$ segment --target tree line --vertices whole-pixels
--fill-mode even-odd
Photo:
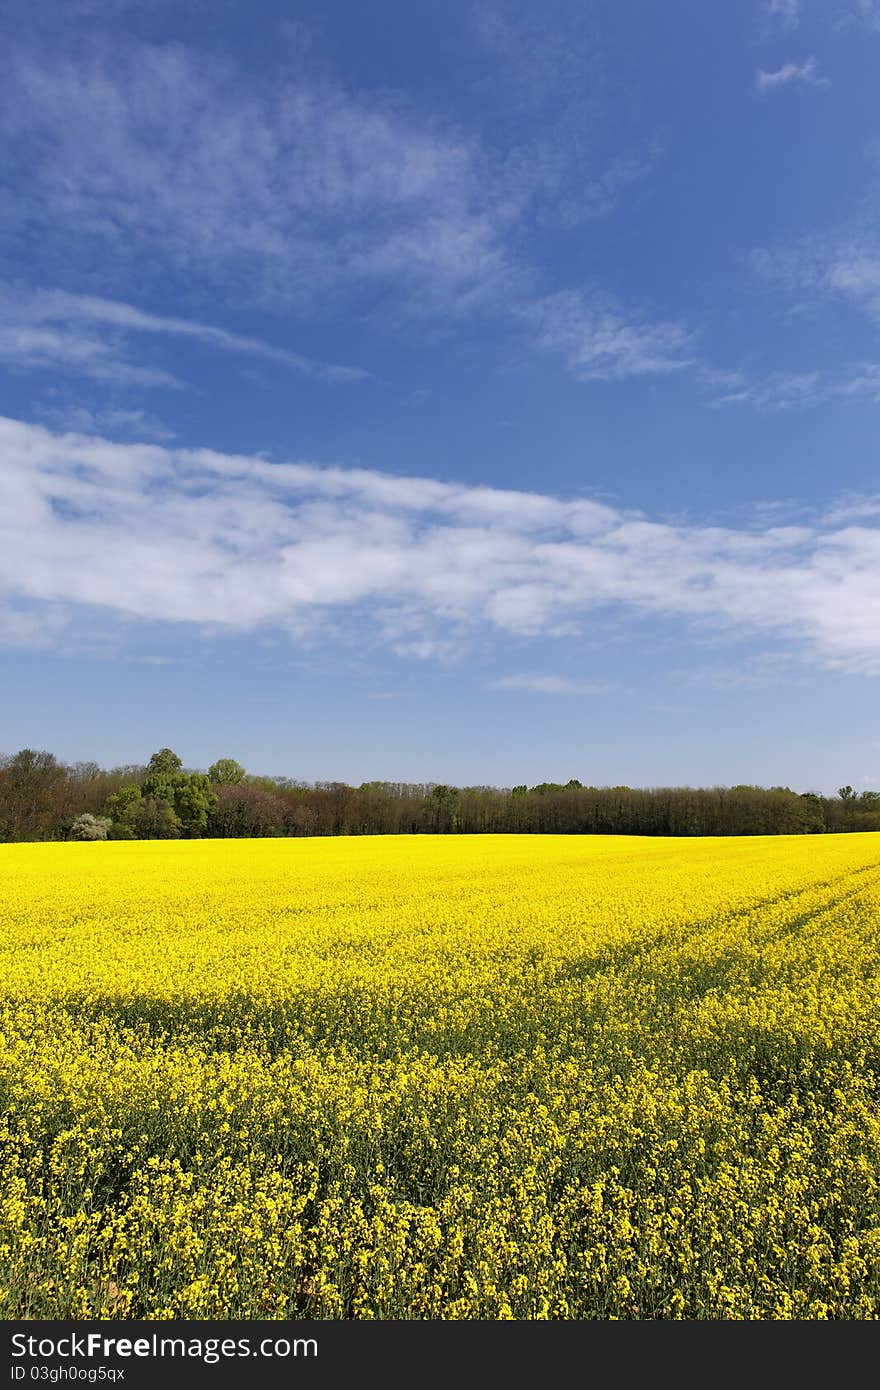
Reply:
[[[374,781],[355,787],[342,782],[305,782],[288,778],[250,775],[237,760],[222,757],[205,771],[186,769],[176,752],[166,748],[154,753],[147,763],[104,770],[91,761],[67,765],[48,752],[26,749],[0,758],[0,841],[145,839],[458,833],[549,833],[695,836],[880,831],[880,792],[841,787],[837,796],[747,785],[713,788],[589,786],[577,779],[508,788]]]

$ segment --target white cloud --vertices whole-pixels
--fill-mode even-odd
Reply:
[[[484,7],[476,27],[496,60],[513,74],[518,114],[526,92],[541,110],[536,134],[517,144],[522,122],[492,125],[482,137],[444,120],[421,115],[397,95],[352,93],[311,58],[267,65],[259,84],[229,57],[172,44],[91,42],[63,53],[11,44],[0,58],[0,134],[10,168],[2,206],[7,237],[30,249],[38,238],[68,265],[84,252],[91,272],[103,256],[118,282],[134,269],[146,303],[150,288],[184,276],[196,295],[321,318],[383,304],[386,313],[457,313],[485,309],[503,317],[530,317],[546,347],[558,342],[572,371],[589,378],[672,370],[687,333],[676,325],[631,320],[615,306],[572,309],[577,295],[545,299],[527,251],[536,226],[572,226],[610,213],[629,187],[651,175],[662,155],[662,138],[654,134],[613,132],[614,148],[600,154],[592,135],[598,98],[584,96],[584,73],[597,70],[595,25],[561,7],[550,30],[525,7],[516,15]],[[200,322],[145,312],[107,297],[55,293],[32,297],[27,314],[13,321],[1,351],[29,369],[55,364],[102,379],[163,384],[121,352],[121,335],[148,333],[188,337],[225,351],[271,359],[318,380],[346,381],[367,375],[361,367],[329,364]]]
[[[801,0],[769,0],[768,7],[768,12],[771,17],[778,20],[784,30],[789,32],[796,28],[800,20],[801,8]]]
[[[529,4],[495,3],[491,0],[479,0],[473,10],[473,28],[479,44],[500,63],[499,77],[513,87],[519,102],[532,109],[565,108],[583,97],[587,77],[595,85],[601,78],[602,63],[599,30],[588,6],[579,6],[576,11],[549,1],[540,12]]]
[[[374,293],[375,283],[392,277],[399,287],[450,296],[484,287],[508,268],[500,237],[517,209],[507,207],[475,141],[380,96],[358,98],[306,61],[269,66],[258,85],[225,56],[173,44],[155,46],[133,40],[107,50],[95,43],[86,58],[9,48],[0,63],[0,131],[10,166],[7,229],[31,237],[36,226],[51,240],[61,229],[66,254],[80,242],[105,245],[119,264],[170,265],[219,286],[233,299],[246,286],[246,297],[319,309],[337,294]]]
[[[734,388],[708,402],[713,408],[742,404],[750,404],[763,411],[783,410],[813,406],[827,399],[830,390],[821,372],[817,369],[806,372],[776,372],[759,381],[742,380],[735,383]]]
[[[826,513],[826,518],[830,523],[835,525],[845,522],[858,522],[880,518],[880,497],[864,497],[842,498],[837,504]]]
[[[305,630],[313,637],[348,620],[355,640],[420,643],[452,643],[489,631],[524,636],[576,631],[602,609],[680,620],[714,636],[756,634],[798,647],[825,665],[880,673],[880,530],[869,516],[852,521],[742,528],[649,521],[594,502],[300,463],[270,463],[263,458],[52,433],[39,425],[0,420],[0,592],[10,614],[80,612],[96,630],[104,619],[199,624],[216,631]]]
[[[880,0],[856,0],[855,7],[855,15],[870,29],[880,32]]]
[[[876,403],[880,403],[880,363],[864,363],[853,371],[852,375],[837,386],[837,393],[844,396],[867,398]]]
[[[561,357],[572,374],[581,380],[610,380],[633,376],[671,373],[695,365],[695,357],[687,355],[694,336],[679,324],[656,323],[627,316],[616,306],[599,296],[592,301],[582,293],[565,291],[536,301],[522,311],[524,317],[536,330],[538,346]]]
[[[617,208],[624,192],[629,188],[647,179],[659,167],[663,146],[656,138],[647,152],[641,155],[621,156],[611,161],[606,169],[585,184],[579,196],[579,211],[582,221],[607,216]],[[570,224],[574,219],[568,218]]]
[[[503,185],[512,200],[532,206],[540,225],[556,225],[571,230],[598,217],[608,216],[620,204],[627,190],[649,178],[657,169],[664,149],[660,131],[647,135],[617,107],[614,128],[610,129],[606,48],[601,21],[593,6],[546,2],[540,8],[513,0],[478,0],[472,11],[477,48],[490,56],[489,70],[481,73],[481,86],[494,115],[504,117],[514,142],[499,152],[503,169]]]
[[[107,433],[111,435],[124,434],[137,437],[141,440],[168,442],[175,438],[175,432],[170,430],[155,416],[144,410],[111,408],[99,410],[91,410],[82,406],[67,406],[47,405],[39,411],[40,417],[50,425],[68,432],[91,434]]]
[[[395,642],[392,649],[400,656],[417,658],[421,660],[443,660],[457,656],[460,652],[459,644],[452,640],[440,640],[433,638],[428,638],[419,640]]]
[[[830,80],[819,75],[815,58],[811,57],[800,64],[787,63],[777,70],[773,71],[758,70],[756,77],[756,85],[759,91],[763,93],[794,83],[802,83],[814,86],[827,86]]]
[[[131,305],[91,295],[73,294],[58,290],[26,291],[0,285],[0,358],[19,366],[65,368],[73,372],[128,384],[169,385],[169,374],[141,368],[124,360],[123,335],[144,333],[193,339],[225,352],[275,361],[308,379],[342,383],[367,379],[372,375],[362,368],[325,363],[251,337],[235,334],[213,326],[178,318],[147,313]],[[102,339],[94,336],[95,325],[108,331]]]
[[[513,675],[501,678],[495,684],[497,688],[506,689],[525,690],[543,694],[578,695],[593,695],[606,693],[609,689],[608,684],[573,679],[565,676],[534,674],[536,675]]]
[[[873,320],[880,322],[880,240],[874,230],[870,228],[863,231],[846,230],[836,235],[808,238],[787,247],[754,249],[750,258],[753,271],[765,283],[842,299],[854,304]]]
[[[0,360],[15,371],[45,371],[82,376],[98,381],[128,388],[182,389],[186,384],[164,368],[140,365],[128,361],[118,344],[76,326],[16,321],[0,316]]]
[[[872,317],[880,319],[880,252],[875,246],[869,250],[863,246],[852,245],[838,249],[837,253],[830,256],[824,265],[824,282],[828,290],[850,299],[865,309]]]

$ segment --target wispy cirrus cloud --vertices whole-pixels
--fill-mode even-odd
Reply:
[[[608,693],[610,688],[607,683],[586,681],[558,675],[546,674],[520,674],[503,677],[494,683],[495,688],[510,690],[523,690],[540,694],[561,695],[596,695]]]
[[[750,404],[761,410],[785,410],[816,405],[828,398],[829,388],[824,375],[818,368],[807,372],[774,372],[762,379],[749,381],[745,379],[738,381],[733,388],[712,399],[709,403],[713,408],[742,404]]]
[[[307,317],[380,302],[392,312],[486,313],[497,323],[525,327],[531,349],[552,355],[578,380],[589,382],[708,371],[691,325],[654,314],[649,305],[626,306],[598,288],[548,290],[546,279],[529,260],[529,229],[542,218],[566,227],[610,214],[626,191],[654,171],[664,147],[656,133],[641,153],[602,155],[587,128],[583,75],[589,71],[601,93],[604,63],[589,16],[543,28],[525,6],[500,7],[486,2],[476,10],[476,31],[527,109],[540,112],[545,148],[516,132],[496,138],[422,115],[397,96],[353,93],[319,65],[292,58],[289,70],[269,65],[259,85],[233,58],[135,39],[116,49],[96,42],[75,53],[11,46],[0,60],[0,136],[6,135],[11,169],[6,206],[9,235],[40,233],[65,249],[104,247],[115,265],[168,267],[207,293]],[[306,379],[334,384],[366,380],[371,373],[358,364],[328,362],[195,318],[156,313],[107,295],[46,290],[0,296],[0,358],[18,371],[62,371],[128,387],[182,387],[179,368],[145,360],[132,343],[166,338],[279,365]],[[760,77],[764,86],[817,78],[812,59]],[[770,386],[731,392],[729,398],[770,409]]]
[[[853,11],[855,18],[872,30],[880,32],[880,0],[855,0]]]
[[[500,4],[492,0],[481,0],[474,6],[472,26],[478,44],[492,61],[490,72],[482,77],[492,95],[492,108],[504,114],[513,135],[499,153],[503,183],[543,227],[554,226],[569,230],[614,213],[628,192],[652,177],[665,155],[665,141],[661,130],[620,129],[620,113],[613,129],[608,127],[606,58],[601,25],[595,8],[550,0],[539,11],[521,0]]]
[[[868,497],[855,496],[851,498],[842,497],[827,513],[826,517],[830,524],[838,525],[842,523],[859,522],[880,517],[880,496]]]
[[[837,248],[829,257],[823,269],[824,287],[829,291],[847,298],[860,305],[875,319],[880,319],[880,245],[851,242]]]
[[[272,463],[263,458],[52,433],[43,427],[8,419],[0,422],[0,588],[8,621],[32,632],[35,614],[87,613],[90,632],[104,621],[187,623],[220,632],[273,628],[331,638],[348,621],[351,640],[450,644],[493,633],[498,640],[584,630],[596,615],[616,612],[681,622],[715,641],[749,635],[802,651],[806,659],[840,669],[880,672],[880,532],[871,515],[838,522],[821,517],[809,525],[778,524],[739,528],[654,521],[594,502],[303,463]]]
[[[536,324],[542,346],[566,333],[529,256],[535,224],[567,227],[609,215],[627,190],[652,174],[663,152],[657,133],[626,151],[601,152],[587,136],[582,79],[592,46],[564,23],[536,50],[527,9],[516,20],[486,8],[482,28],[497,58],[510,52],[510,68],[542,108],[542,139],[496,130],[483,134],[415,111],[400,97],[353,93],[317,64],[296,59],[266,68],[259,83],[230,57],[133,39],[119,47],[96,42],[76,54],[11,45],[0,59],[0,130],[10,165],[4,204],[6,238],[33,247],[34,231],[64,264],[81,252],[92,268],[99,247],[120,276],[136,268],[159,284],[166,270],[222,303],[245,303],[307,318],[337,315],[381,303],[387,313],[455,315],[479,311]],[[201,321],[147,312],[109,296],[44,292],[8,330],[6,355],[31,368],[54,361],[88,373],[136,380],[138,364],[102,346],[101,334],[162,334],[276,362],[317,381],[353,381],[368,375],[359,365],[325,363]],[[597,357],[619,375],[669,370],[674,330],[610,305],[592,317],[591,336],[610,343]],[[561,356],[583,377],[607,374],[585,370],[586,352],[572,346]],[[566,52],[564,81],[557,59]]]
[[[880,363],[863,363],[853,371],[849,378],[838,386],[838,394],[845,396],[865,398],[880,404]]]
[[[767,12],[772,19],[779,23],[785,32],[791,32],[797,27],[800,21],[802,6],[801,0],[768,0]]]
[[[579,6],[575,12],[558,0],[550,0],[539,14],[530,4],[510,0],[502,5],[493,0],[478,0],[472,11],[474,32],[480,44],[500,63],[499,78],[515,91],[517,103],[532,112],[550,109],[563,112],[590,99],[590,93],[602,86],[604,66],[600,30],[590,6]]]
[[[611,380],[626,377],[677,372],[697,363],[692,351],[694,335],[680,324],[650,321],[627,315],[600,294],[593,298],[581,292],[564,291],[535,301],[522,310],[522,316],[535,330],[537,343],[541,348],[562,358],[570,372],[580,380]]]
[[[802,84],[816,87],[829,85],[829,79],[819,74],[817,60],[813,57],[809,57],[802,63],[787,63],[777,70],[769,71],[758,69],[755,80],[758,91],[764,93],[793,84]]]
[[[607,216],[618,207],[625,192],[653,175],[662,161],[664,150],[663,140],[655,137],[643,153],[619,156],[611,160],[607,167],[590,180],[585,183],[579,194],[580,216],[585,221]]]
[[[880,239],[870,227],[858,227],[803,239],[793,244],[755,249],[750,256],[752,270],[760,282],[772,289],[792,293],[801,301],[850,304],[874,324],[880,325]],[[880,401],[880,362],[863,358],[817,372],[798,374],[777,374],[762,382],[745,383],[717,402],[724,405],[741,399],[772,408],[781,398],[788,404],[812,404],[831,398]],[[795,391],[787,389],[793,383]]]
[[[79,326],[0,319],[0,361],[17,373],[50,371],[57,374],[82,376],[113,386],[128,388],[185,389],[186,383],[163,367],[143,365],[130,361],[119,344]]]
[[[8,156],[7,232],[40,227],[50,242],[61,234],[65,246],[104,244],[121,263],[149,254],[149,265],[170,265],[234,296],[317,309],[339,295],[356,298],[392,277],[399,287],[448,297],[485,285],[507,269],[502,234],[516,208],[506,206],[474,140],[438,121],[418,117],[391,99],[357,97],[304,60],[273,65],[257,84],[226,55],[134,41],[108,48],[97,42],[85,56],[9,46],[1,63],[0,130]]]
[[[788,246],[755,248],[750,257],[753,272],[766,284],[849,301],[880,323],[880,238],[871,227],[853,229],[845,229],[822,236],[808,237]]]
[[[67,432],[96,435],[101,434],[134,436],[141,440],[168,442],[175,438],[175,433],[154,415],[142,409],[128,409],[112,407],[93,410],[80,405],[65,405],[49,404],[43,406],[39,412],[40,418],[52,427]]]
[[[0,285],[0,359],[30,366],[66,366],[72,371],[101,378],[146,385],[168,385],[167,375],[125,360],[123,341],[132,335],[146,334],[189,339],[226,353],[272,361],[307,379],[329,383],[347,383],[371,379],[371,374],[363,368],[325,363],[252,337],[236,334],[207,324],[148,312],[128,304],[92,295],[74,294],[58,290],[26,290]],[[109,337],[96,337],[103,330]]]
[[[748,379],[742,374],[722,393],[706,402],[711,409],[747,404],[763,412],[783,411],[812,408],[833,399],[859,399],[880,402],[880,363],[864,362],[848,365],[835,371],[818,369],[801,372],[773,372],[762,378]]]

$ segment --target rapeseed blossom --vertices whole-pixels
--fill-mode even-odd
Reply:
[[[307,840],[78,843],[0,846],[0,1315],[9,1318],[408,1318],[412,1319],[873,1318],[880,1316],[880,836],[676,840],[559,836],[389,837]]]

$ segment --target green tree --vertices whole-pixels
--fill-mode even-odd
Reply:
[[[808,810],[809,828],[816,833],[823,832],[826,828],[822,799],[817,793],[811,792],[800,793],[800,799]]]
[[[450,833],[456,831],[458,824],[458,810],[459,788],[441,784],[433,788],[430,799],[431,803],[430,816],[432,827],[437,833]]]
[[[178,790],[186,782],[187,774],[182,772],[162,769],[148,773],[143,782],[141,790],[144,797],[151,797],[169,802],[173,804]]]
[[[107,797],[105,810],[113,823],[131,827],[142,798],[141,786],[136,783],[126,783],[116,792]]]
[[[152,755],[147,766],[148,774],[180,771],[183,765],[180,757],[170,748],[163,748]]]
[[[172,802],[174,810],[180,821],[184,833],[189,836],[196,836],[203,833],[207,825],[208,818],[217,808],[217,799],[209,777],[203,773],[179,774],[181,779],[176,787]]]
[[[163,749],[151,757],[141,791],[144,798],[165,803],[171,807],[178,825],[178,831],[189,837],[196,837],[205,832],[209,816],[217,809],[217,800],[209,776],[201,772],[188,773],[182,770],[181,760],[171,749]]]
[[[246,774],[245,768],[238,762],[231,758],[221,758],[212,764],[208,770],[208,777],[213,785],[238,785],[244,782]]]
[[[838,789],[838,794],[846,810],[848,811],[853,809],[858,795],[853,790],[852,786],[846,785]]]
[[[148,796],[141,799],[134,818],[132,828],[136,837],[140,839],[170,839],[179,837],[181,830],[181,823],[173,808],[167,801]]]

